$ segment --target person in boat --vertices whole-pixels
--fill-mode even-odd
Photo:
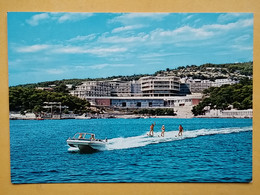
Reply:
[[[182,125],[179,125],[179,131],[178,136],[182,136],[183,130],[183,129]]]
[[[161,136],[164,137],[165,127],[166,126],[162,125],[161,131],[162,129]]]
[[[150,127],[150,131],[148,135],[153,136],[154,134],[154,129],[155,123],[156,122],[152,123]]]
[[[91,136],[90,140],[93,141],[95,140],[95,138],[94,134],[91,134]]]
[[[78,139],[83,139],[83,135],[84,134],[80,133]]]

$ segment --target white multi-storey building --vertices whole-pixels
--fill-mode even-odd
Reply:
[[[239,82],[237,81],[236,81],[229,79],[216,79],[214,83],[213,84],[214,87],[219,87],[226,84],[230,85],[231,84],[235,84]]]
[[[84,99],[87,97],[98,97],[111,96],[111,87],[108,82],[102,81],[86,81],[82,83],[82,85],[77,86],[76,89],[71,91],[71,95],[76,96],[80,98]]]
[[[141,85],[142,84],[138,81],[133,80],[131,83],[131,96],[137,97],[138,95],[139,97],[142,96]]]
[[[75,90],[70,91],[71,95],[73,95],[83,99],[86,99],[86,97],[126,97],[135,96],[135,94],[140,94],[141,90],[137,88],[141,85],[137,82],[132,82],[116,80],[108,81],[109,80],[106,81],[86,81],[81,84],[81,85],[77,86]]]
[[[195,79],[186,79],[188,80],[184,81],[190,85],[190,91],[193,93],[197,93],[204,92],[202,91],[211,87],[219,87],[223,85],[227,84],[229,85],[238,83],[238,81],[236,81],[229,79],[217,79],[214,81],[207,80]]]
[[[179,77],[171,76],[146,76],[148,77],[143,77],[139,79],[139,81],[141,84],[141,90],[142,92],[144,97],[158,97],[173,96],[177,94],[180,90],[180,79]]]
[[[213,86],[213,82],[209,80],[194,79],[191,79],[187,80],[187,82],[190,86],[190,91],[193,93],[198,93],[203,92],[203,90],[207,89]]]
[[[131,95],[131,83],[126,81],[114,80],[112,81],[107,81],[107,82],[111,88],[111,96],[124,97],[132,96]]]

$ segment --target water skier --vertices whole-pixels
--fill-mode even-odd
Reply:
[[[182,136],[183,129],[182,125],[179,125],[179,131],[178,136]]]
[[[162,125],[161,131],[162,129],[161,136],[164,137],[165,127],[166,126]]]
[[[155,135],[154,134],[153,130],[154,132],[155,121],[150,127],[150,131],[148,135],[151,136]]]

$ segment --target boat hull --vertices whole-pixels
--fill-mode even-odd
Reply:
[[[68,139],[67,142],[67,143],[70,147],[74,147],[79,149],[82,152],[87,152],[100,151],[105,150],[106,146],[106,144],[102,141],[94,141],[78,140],[72,140]]]

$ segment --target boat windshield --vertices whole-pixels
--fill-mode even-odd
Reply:
[[[73,137],[73,139],[92,139],[90,138],[95,136],[96,135],[89,133],[76,133]]]

